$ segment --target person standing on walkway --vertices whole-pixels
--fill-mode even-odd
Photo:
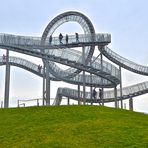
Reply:
[[[51,44],[52,40],[52,35],[50,35],[49,40],[49,44]]]
[[[59,37],[59,42],[62,43],[63,36],[60,32]]]
[[[69,38],[67,34],[66,35],[66,44],[68,44],[68,38]]]
[[[76,38],[76,42],[79,42],[79,37],[78,33],[75,33]]]
[[[92,97],[95,99],[96,99],[96,95],[97,93],[95,89],[97,88],[94,88],[92,93]]]
[[[102,99],[103,94],[102,89],[99,89],[99,98]]]

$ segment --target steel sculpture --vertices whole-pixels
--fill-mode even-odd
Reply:
[[[130,104],[130,108],[133,109],[133,97],[148,93],[148,82],[145,82],[134,85],[128,87],[122,88],[122,81],[121,68],[124,68],[135,73],[143,75],[148,75],[148,67],[137,64],[117,54],[106,46],[111,42],[111,34],[96,33],[92,23],[91,23],[90,19],[80,12],[70,11],[61,14],[57,16],[48,24],[43,33],[42,37],[25,36],[21,36],[8,34],[0,34],[0,49],[6,49],[7,54],[0,57],[0,65],[6,65],[5,93],[4,104],[5,108],[9,107],[9,93],[10,71],[10,66],[16,66],[22,68],[31,72],[43,78],[43,105],[51,105],[50,100],[50,81],[63,81],[71,84],[78,85],[78,90],[67,88],[58,88],[56,96],[53,105],[60,105],[63,96],[76,100],[80,103],[98,103],[103,105],[107,102],[115,102],[115,107],[118,107],[118,102],[121,101],[121,108],[123,107],[122,100],[129,99]],[[77,33],[74,35],[66,35],[54,36],[54,33],[58,27],[67,22],[76,22],[83,28],[84,34]],[[42,59],[43,63],[44,64],[38,65],[26,60],[19,57],[13,57],[9,55],[9,51],[13,51],[37,57]],[[97,97],[94,100],[92,97],[92,87],[98,87],[101,92],[101,98]],[[69,66],[70,68],[63,70],[55,64],[58,63]],[[119,68],[104,60],[103,56],[107,57],[111,61],[115,63]],[[97,57],[93,55],[96,46],[100,52],[100,53]],[[85,87],[87,86],[91,88],[89,92],[86,92]],[[76,47],[81,47],[82,51],[75,50]],[[80,86],[83,86],[83,91],[80,91]],[[110,91],[105,91],[106,88],[110,88]],[[117,85],[120,85],[120,89],[117,89]],[[85,72],[91,73],[87,75]],[[96,96],[99,96],[98,92]],[[83,74],[80,73],[83,71]]]

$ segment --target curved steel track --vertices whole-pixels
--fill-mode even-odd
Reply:
[[[148,75],[148,67],[137,64],[119,55],[111,50],[107,46],[111,41],[111,34],[96,33],[92,23],[91,23],[90,19],[83,14],[79,12],[70,11],[61,14],[57,16],[48,24],[43,33],[42,37],[24,36],[13,35],[7,34],[0,34],[0,48],[37,57],[38,57],[49,62],[49,72],[48,74],[51,80],[56,81],[64,81],[73,84],[80,85],[84,85],[83,80],[83,75],[79,72],[84,71],[94,75],[85,75],[86,80],[85,84],[86,86],[108,88],[113,88],[121,83],[120,80],[120,72],[118,68],[110,63],[95,57],[93,55],[95,49],[95,45],[100,51],[100,53],[119,66],[124,68],[135,73],[143,75]],[[77,22],[82,28],[85,34],[79,34],[79,41],[77,41],[75,35],[69,35],[68,44],[66,41],[66,36],[63,36],[62,45],[59,41],[59,37],[54,36],[54,32],[58,27],[67,22]],[[130,97],[134,97],[148,92],[148,82],[144,82],[142,83],[123,88],[123,94],[121,97],[119,94],[119,90],[117,90],[117,99],[126,99]],[[9,64],[15,66],[25,69],[39,76],[43,77],[43,69],[39,70],[37,65],[24,59],[19,58],[15,57],[9,57]],[[78,100],[78,92],[75,90],[67,88],[59,88],[56,95],[55,104],[60,104],[62,96],[69,97]],[[104,102],[110,102],[114,101],[114,95],[113,91],[105,91],[104,94]],[[71,48],[81,47],[85,49],[85,65],[84,63],[81,51],[75,50]],[[65,70],[64,70],[55,64],[58,63],[71,67]],[[4,65],[7,63],[3,57],[0,57],[0,65]],[[89,102],[91,97],[90,92],[86,92],[86,101]],[[52,34],[52,41],[50,45],[49,38]],[[83,92],[80,92],[80,97],[82,97]],[[94,99],[93,102],[97,102]]]

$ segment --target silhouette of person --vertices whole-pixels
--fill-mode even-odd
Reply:
[[[76,38],[76,42],[79,42],[79,37],[78,33],[75,33]]]
[[[95,89],[97,88],[94,88],[92,94],[93,98],[96,99],[96,95],[97,93]]]
[[[3,54],[3,60],[6,60],[6,56],[7,55]]]
[[[49,40],[49,44],[51,44],[52,40],[52,35],[50,35]]]
[[[68,44],[68,35],[66,33],[66,44]]]
[[[42,67],[39,63],[38,68],[39,72],[41,72]]]
[[[102,89],[99,89],[99,98],[102,99],[102,95],[103,95]]]
[[[60,32],[59,36],[59,40],[61,44],[62,42],[63,36]]]

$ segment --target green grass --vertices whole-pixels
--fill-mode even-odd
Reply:
[[[143,114],[119,109],[115,109],[106,107],[94,106],[87,106],[69,106],[47,107],[38,107],[22,108],[18,108],[0,109],[0,148],[11,148],[15,147],[22,148],[47,148],[73,148],[91,148],[95,147],[97,148],[101,147],[108,148],[119,148],[123,147],[125,148],[129,147],[136,148],[148,148],[148,115]]]

